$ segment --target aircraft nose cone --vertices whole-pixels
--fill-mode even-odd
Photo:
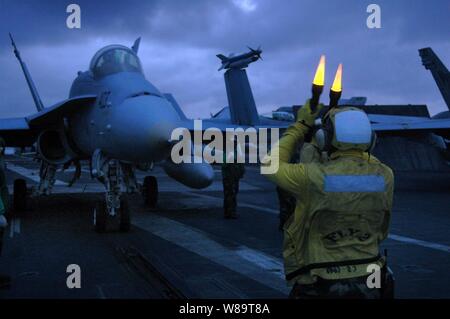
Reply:
[[[172,131],[176,128],[175,122],[170,122],[162,120],[151,124],[147,132],[147,146],[152,153],[152,157],[156,160],[162,160],[166,158],[170,155],[171,143],[169,142],[171,135]]]
[[[173,109],[172,105],[165,99],[155,96],[140,96],[127,99],[118,107],[117,121],[120,123],[120,130],[117,131],[117,140],[128,153],[127,157],[135,161],[159,161],[167,158],[170,154],[170,145],[169,141],[173,130],[178,126],[179,120],[179,116]]]

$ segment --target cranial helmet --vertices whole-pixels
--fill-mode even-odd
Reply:
[[[369,118],[365,112],[357,108],[351,107],[346,107],[344,108],[333,108],[327,112],[321,121],[321,125],[315,134],[315,139],[319,148],[325,151],[332,152],[335,150],[346,150],[355,149],[363,151],[371,151],[375,145],[376,135],[374,131],[372,130]]]

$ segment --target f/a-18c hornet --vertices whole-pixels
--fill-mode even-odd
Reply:
[[[138,185],[135,175],[135,169],[150,170],[154,163],[161,163],[168,175],[191,188],[203,188],[212,184],[214,173],[212,167],[207,162],[174,164],[170,159],[171,148],[174,143],[170,141],[172,130],[177,127],[192,127],[192,121],[187,119],[171,94],[163,94],[144,77],[138,54],[140,39],[137,39],[131,48],[121,45],[109,45],[98,51],[93,57],[88,71],[80,72],[73,82],[68,99],[49,107],[44,107],[26,65],[23,61],[13,39],[10,35],[15,54],[23,71],[38,113],[22,118],[0,119],[0,133],[9,147],[25,147],[35,145],[38,157],[41,162],[40,181],[34,195],[49,194],[55,181],[56,168],[73,164],[79,165],[80,161],[87,160],[90,164],[91,175],[105,185],[105,201],[98,202],[95,212],[95,228],[101,233],[112,218],[118,219],[121,231],[127,231],[130,226],[130,216],[124,192],[132,192],[141,188],[146,203],[152,206],[156,204],[158,192],[157,181],[154,176],[147,176],[142,186]],[[27,192],[27,186],[24,179],[16,179],[14,183],[14,207],[19,210],[23,208]]]
[[[204,161],[174,163],[170,155],[175,141],[171,139],[174,128],[180,127],[196,132],[194,121],[187,118],[171,94],[163,94],[145,78],[138,55],[140,38],[136,40],[131,48],[121,45],[109,45],[99,50],[93,57],[88,71],[80,72],[73,82],[68,99],[49,107],[44,107],[30,74],[11,36],[11,42],[31,92],[38,113],[26,117],[0,119],[0,135],[10,147],[36,146],[37,156],[41,163],[40,182],[33,195],[51,194],[57,169],[74,164],[80,172],[80,161],[89,161],[91,176],[98,179],[105,187],[105,200],[99,202],[95,210],[95,227],[98,232],[104,232],[111,219],[118,220],[122,232],[130,229],[130,215],[125,193],[141,190],[146,204],[155,207],[158,196],[158,185],[155,176],[146,176],[142,186],[136,181],[135,170],[149,171],[155,163],[160,163],[169,176],[189,187],[199,189],[207,187],[212,183],[214,175],[211,165]],[[258,48],[238,56],[228,57],[217,55],[221,59],[229,105],[230,116],[226,118],[217,117],[203,121],[202,131],[209,127],[224,131],[228,128],[286,128],[286,123],[259,116],[245,69],[250,64],[260,59],[262,51]],[[441,124],[438,119],[425,121],[421,120],[413,123],[374,123],[374,130],[448,130],[448,120]],[[14,181],[14,210],[23,209],[28,191],[25,180],[18,179]]]

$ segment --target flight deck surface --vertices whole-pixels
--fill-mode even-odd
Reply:
[[[190,298],[285,298],[290,290],[285,284],[281,251],[283,235],[278,229],[278,202],[274,185],[261,176],[257,167],[249,166],[241,183],[238,198],[239,220],[227,220],[223,219],[223,200],[220,167],[216,165],[214,184],[200,191],[190,189],[170,179],[157,166],[151,174],[158,178],[160,194],[157,209],[146,208],[139,194],[128,195],[133,220],[130,233],[110,232],[98,235],[93,229],[93,213],[96,201],[103,198],[103,186],[90,178],[88,167],[83,167],[82,178],[72,187],[67,187],[74,170],[58,173],[54,194],[29,201],[29,207],[25,212],[15,215],[5,233],[3,253],[0,259],[0,272],[12,275],[12,287],[8,290],[0,290],[0,298],[168,298],[168,288],[157,278],[164,278],[177,293]],[[450,236],[448,229],[450,222],[450,174],[418,172],[396,174],[396,188],[390,235],[383,245],[389,251],[389,262],[396,275],[396,298],[449,298]],[[6,158],[10,191],[15,178],[25,178],[29,186],[37,185],[39,165],[28,158],[12,156]],[[69,274],[65,271],[70,264],[78,264],[81,270],[81,289],[69,289],[65,283]],[[138,172],[138,179],[142,181],[145,174]]]

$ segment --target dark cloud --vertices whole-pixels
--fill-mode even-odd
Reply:
[[[142,35],[158,42],[182,42],[197,46],[229,48],[234,45],[241,45],[242,40],[253,42],[264,42],[267,47],[279,50],[285,47],[310,47],[332,38],[350,37],[365,28],[366,6],[373,1],[350,0],[344,1],[320,1],[311,0],[303,1],[287,0],[282,2],[266,0],[250,0],[256,7],[255,11],[246,12],[234,4],[234,0],[223,1],[197,0],[188,1],[182,0],[122,0],[118,1],[70,0],[0,0],[1,9],[0,14],[2,30],[9,30],[20,35],[22,41],[29,43],[53,43],[86,39],[88,37],[103,37],[113,35],[131,36]],[[392,1],[383,0],[375,2],[382,7],[383,29],[378,31],[379,35],[396,36],[398,41],[431,41],[448,39],[450,24],[448,17],[450,2],[445,0],[427,1],[408,1],[404,0]],[[74,2],[82,7],[83,28],[74,32],[65,27],[67,5]]]
[[[148,78],[163,90],[173,92],[188,114],[195,116],[207,115],[226,104],[226,97],[222,75],[217,72],[218,61],[214,54],[244,51],[246,45],[257,46],[262,44],[264,60],[251,66],[248,72],[260,110],[267,111],[279,105],[299,103],[308,97],[311,77],[320,54],[325,53],[328,59],[327,78],[330,82],[337,64],[344,62],[344,96],[366,95],[371,103],[427,103],[435,113],[444,103],[429,73],[421,66],[417,49],[431,45],[446,64],[450,62],[449,41],[450,22],[448,18],[450,2],[445,0],[427,1],[423,0],[375,1],[354,0],[340,1],[308,1],[231,0],[227,1],[199,0],[102,1],[98,0],[42,1],[24,0],[20,1],[0,0],[0,44],[0,88],[3,93],[2,114],[10,115],[30,113],[30,98],[16,62],[11,53],[6,31],[13,32],[45,101],[50,104],[65,97],[76,71],[86,68],[90,57],[98,48],[111,42],[130,44],[138,35],[143,37],[141,55]],[[71,3],[80,4],[82,11],[82,30],[70,30],[66,28],[66,6]],[[382,29],[371,30],[366,27],[367,5],[374,2],[382,7]]]

